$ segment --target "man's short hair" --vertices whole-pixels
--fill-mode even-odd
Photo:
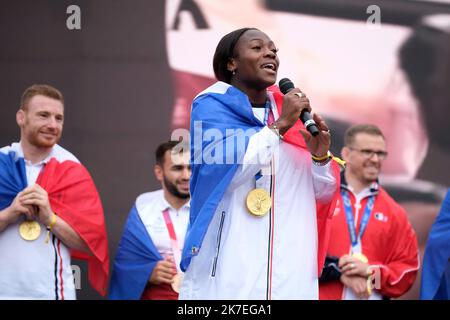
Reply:
[[[167,150],[173,150],[179,153],[181,153],[185,151],[189,151],[189,145],[186,143],[182,141],[170,141],[162,143],[158,146],[155,152],[156,165],[163,166],[164,162],[164,156]]]
[[[381,136],[384,140],[385,138],[382,132],[377,126],[370,124],[357,124],[359,125],[354,125],[348,128],[345,133],[344,138],[344,144],[345,146],[349,146],[353,144],[355,140],[356,135],[360,133],[364,133],[370,135]]]
[[[33,85],[27,88],[22,95],[20,108],[23,110],[27,110],[28,106],[28,103],[31,98],[37,95],[41,95],[60,101],[63,105],[64,103],[64,99],[62,93],[57,89],[49,85],[43,84],[33,84]]]

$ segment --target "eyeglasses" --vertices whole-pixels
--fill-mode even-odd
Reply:
[[[377,151],[369,149],[358,149],[350,147],[348,147],[349,149],[354,150],[360,152],[365,159],[371,159],[375,153],[377,155],[378,159],[383,160],[387,158],[388,152],[386,151]]]

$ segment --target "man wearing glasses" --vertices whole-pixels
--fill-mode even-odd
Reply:
[[[387,156],[385,139],[380,129],[375,126],[363,124],[350,127],[345,134],[342,156],[346,162],[346,168],[341,177],[341,193],[331,222],[331,235],[326,262],[320,280],[320,299],[348,300],[363,299],[379,299],[397,297],[408,291],[414,282],[419,267],[417,238],[405,212],[387,193],[378,183],[378,177],[384,160]]]

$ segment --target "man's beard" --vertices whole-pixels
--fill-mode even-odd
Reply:
[[[35,136],[30,139],[29,140],[32,145],[39,148],[50,148],[57,144],[59,139],[48,141],[44,139],[40,139]]]
[[[181,199],[186,199],[190,198],[190,194],[188,193],[181,193],[178,189],[176,185],[167,180],[166,176],[164,176],[164,184],[169,193],[170,193],[174,196]]]
[[[30,132],[27,134],[27,138],[30,144],[36,147],[41,148],[50,148],[52,147],[59,142],[61,136],[57,137],[53,140],[49,141],[41,137],[41,139],[39,136],[39,132]]]

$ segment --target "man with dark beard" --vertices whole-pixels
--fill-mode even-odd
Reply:
[[[88,172],[72,153],[58,145],[63,130],[64,116],[64,100],[61,92],[52,86],[37,84],[26,89],[22,96],[20,107],[16,114],[16,120],[20,130],[20,141],[0,149],[0,299],[76,299],[76,294],[71,265],[71,257],[89,260],[89,279],[94,288],[102,294],[106,294],[106,286],[109,272],[108,247],[102,206],[95,186]]]
[[[142,194],[137,198],[126,223],[115,260],[110,289],[110,299],[178,300],[178,290],[182,276],[179,266],[181,254],[189,220],[190,203],[189,182],[191,171],[189,163],[189,147],[177,141],[171,141],[161,144],[156,151],[156,163],[154,169],[155,176],[162,185],[162,189]]]

